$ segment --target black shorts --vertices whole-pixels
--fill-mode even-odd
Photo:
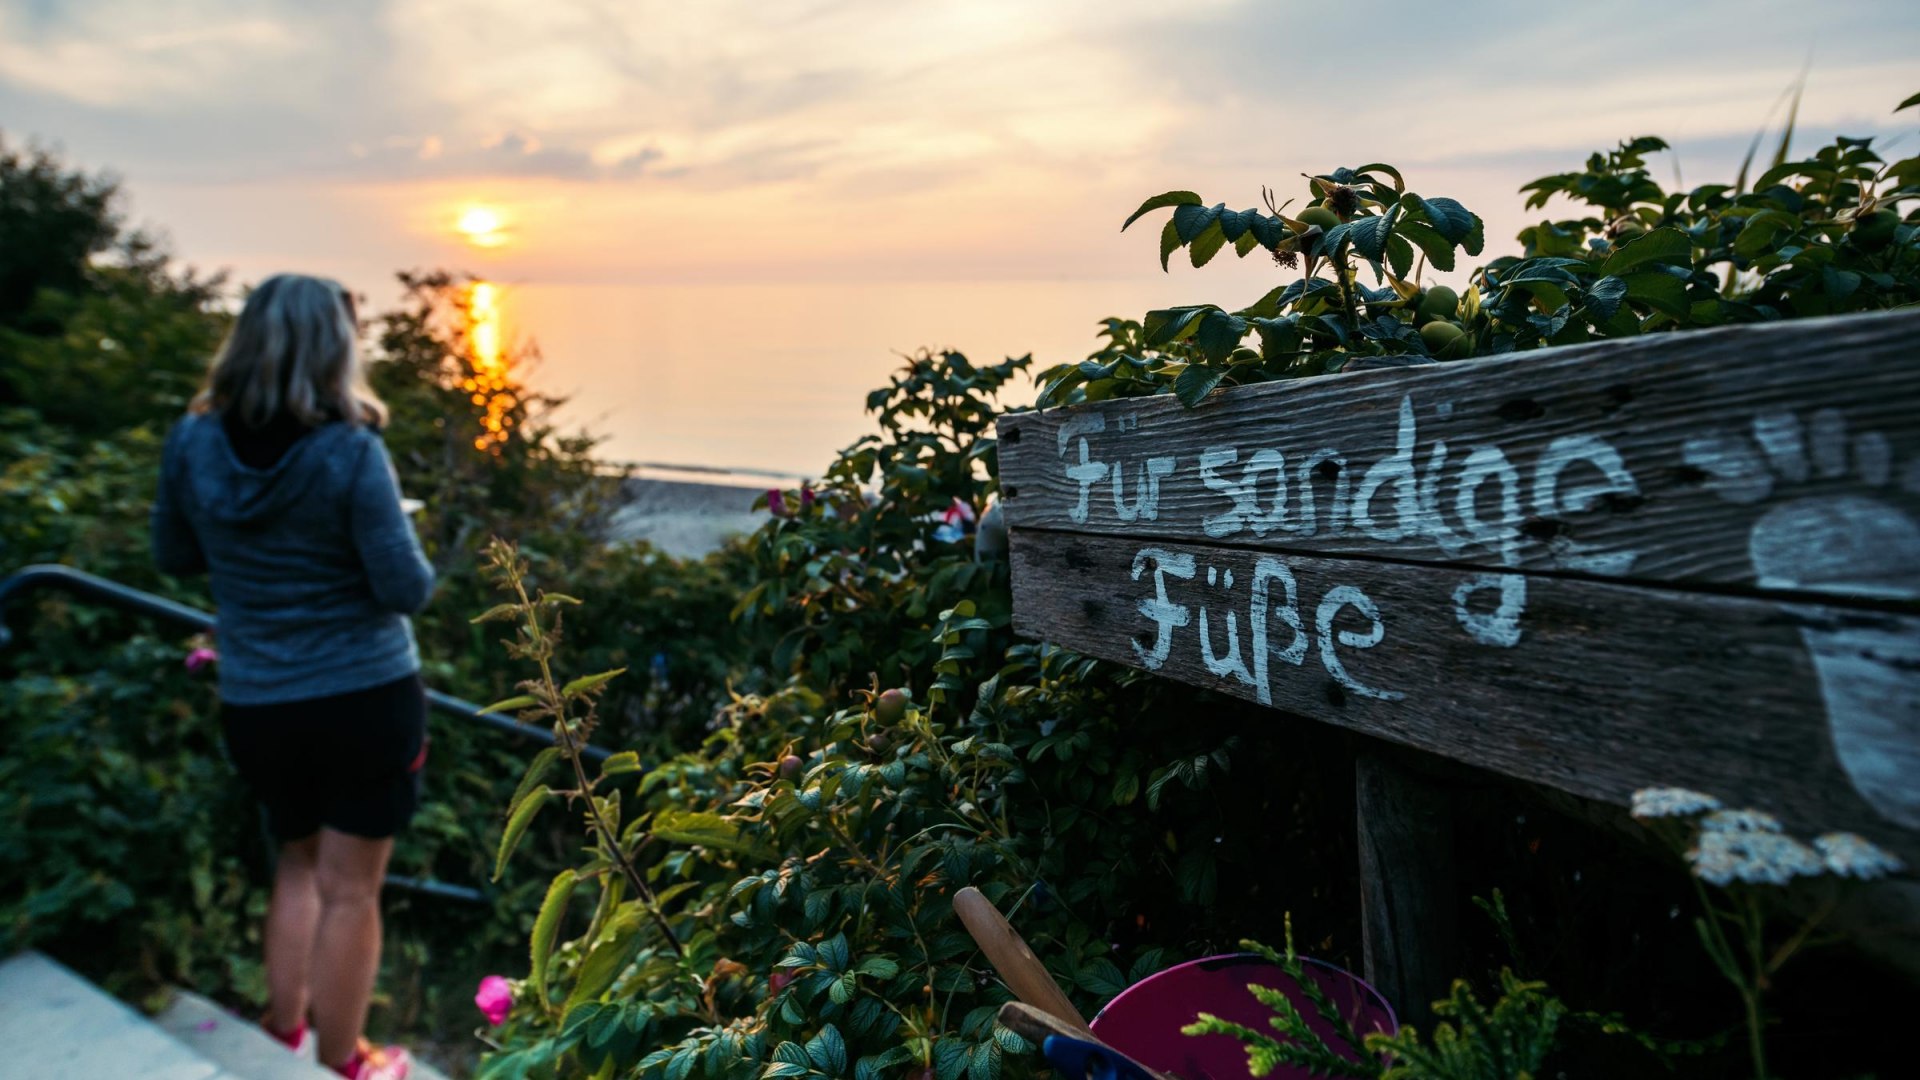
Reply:
[[[221,705],[221,715],[229,755],[266,811],[270,830],[282,842],[304,839],[324,827],[373,840],[393,836],[409,822],[418,807],[427,748],[425,691],[418,674],[376,687],[322,698],[266,705]]]

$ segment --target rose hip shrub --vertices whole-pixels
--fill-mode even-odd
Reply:
[[[1459,253],[1477,257],[1483,248],[1482,221],[1455,200],[1417,195],[1394,167],[1378,163],[1311,176],[1297,200],[1266,192],[1266,207],[1233,211],[1189,191],[1166,192],[1146,200],[1125,225],[1171,207],[1159,238],[1161,263],[1183,249],[1196,269],[1230,247],[1240,256],[1267,254],[1286,279],[1248,307],[1232,311],[1208,303],[1148,312],[1142,320],[1107,320],[1107,345],[1087,361],[1042,372],[1042,404],[1172,392],[1191,407],[1216,388],[1371,367],[1403,366],[1663,331],[1898,308],[1920,301],[1920,155],[1887,162],[1868,139],[1842,137],[1804,159],[1791,159],[1784,139],[1774,163],[1756,176],[1669,193],[1651,176],[1646,157],[1668,147],[1659,137],[1638,137],[1591,156],[1580,170],[1539,178],[1524,186],[1529,211],[1563,198],[1575,216],[1543,221],[1520,231],[1521,255],[1496,257],[1472,272],[1465,292],[1424,281],[1428,271],[1453,272]],[[1920,107],[1916,94],[1894,111]]]
[[[1025,359],[983,368],[953,353],[921,353],[867,401],[880,429],[838,456],[808,505],[791,492],[747,545],[758,576],[735,610],[783,684],[725,699],[703,744],[629,774],[576,783],[548,758],[514,807],[576,831],[591,791],[588,855],[555,877],[534,932],[538,993],[523,985],[485,1076],[853,1076],[1033,1074],[1041,1064],[992,1019],[1007,994],[950,909],[953,891],[974,884],[1005,911],[1087,1014],[1129,983],[1173,961],[1226,949],[1247,926],[1278,934],[1284,907],[1323,932],[1315,953],[1353,962],[1351,838],[1339,735],[1011,636],[1008,567],[1000,557],[976,557],[972,538],[939,539],[954,501],[980,512],[997,492],[993,395],[1020,375]],[[1299,884],[1276,892],[1270,869],[1282,846]],[[568,593],[566,576],[534,571],[531,585]],[[561,641],[556,682],[579,675]],[[619,598],[588,595],[565,619]],[[624,859],[644,876],[647,896],[625,878]],[[533,640],[525,627],[508,638],[519,651]],[[1258,725],[1276,737],[1243,741]]]

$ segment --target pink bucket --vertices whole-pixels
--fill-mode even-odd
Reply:
[[[1246,1049],[1229,1035],[1187,1036],[1180,1031],[1203,1011],[1280,1039],[1269,1023],[1273,1013],[1246,989],[1252,983],[1284,991],[1313,1029],[1336,1053],[1353,1054],[1285,971],[1254,954],[1226,954],[1183,963],[1144,979],[1115,997],[1090,1024],[1095,1036],[1148,1067],[1189,1080],[1234,1080],[1250,1076]],[[1301,957],[1307,976],[1315,981],[1360,1037],[1373,1032],[1394,1033],[1398,1022],[1389,1004],[1368,983],[1336,966]],[[1311,1075],[1304,1070],[1281,1066],[1268,1075],[1268,1080],[1305,1080]]]

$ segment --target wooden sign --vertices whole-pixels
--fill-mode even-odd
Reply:
[[[1012,535],[1016,629],[1080,651],[1597,799],[1623,803],[1640,786],[1681,785],[1777,813],[1797,832],[1852,829],[1920,863],[1920,312],[1731,328],[1232,389],[1189,411],[1167,396],[1011,415],[999,421],[1002,492]]]

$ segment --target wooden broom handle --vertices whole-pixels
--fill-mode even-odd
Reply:
[[[1047,1036],[1058,1035],[1093,1043],[1115,1058],[1132,1065],[1147,1075],[1167,1080],[1173,1080],[1168,1074],[1160,1073],[1143,1065],[1084,1030],[1077,1029],[1058,1018],[1022,1002],[1009,1002],[1002,1006],[997,1015],[999,1024],[1037,1046],[1043,1047]]]
[[[995,907],[974,887],[961,888],[954,896],[953,905],[957,914],[996,971],[1018,999],[1070,1026],[1077,1038],[1092,1040],[1092,1034],[1087,1021],[1074,1006],[1025,942]]]

